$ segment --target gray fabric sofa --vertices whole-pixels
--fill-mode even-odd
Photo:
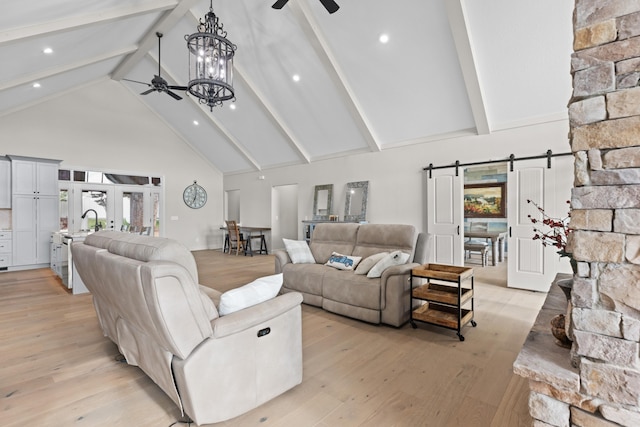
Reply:
[[[92,295],[99,322],[105,335],[115,343],[129,364],[139,366],[197,425],[220,422],[235,417],[256,407],[300,383],[302,379],[301,304],[302,296],[296,293],[278,296],[262,303],[219,317],[216,306],[221,293],[199,284],[196,264],[191,251],[175,240],[111,231],[101,231],[88,236],[84,242],[77,242],[72,245],[73,259],[79,274]]]
[[[411,269],[428,262],[429,236],[425,233],[418,233],[412,225],[337,223],[320,223],[315,228],[309,245],[316,264],[293,264],[286,250],[275,250],[275,273],[283,273],[284,280],[282,292],[298,292],[302,294],[304,303],[320,307],[331,312],[376,324],[382,323],[397,327],[401,326],[408,321],[410,312],[409,281]],[[357,275],[352,271],[338,270],[332,267],[324,265],[334,251],[344,255],[358,256],[364,258],[382,252],[390,252],[400,250],[410,255],[408,263],[391,267],[385,270],[380,278],[369,278],[365,275]]]

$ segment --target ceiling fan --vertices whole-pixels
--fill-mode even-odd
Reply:
[[[337,11],[339,8],[338,4],[335,1],[331,0],[320,0],[320,1],[329,13],[331,14]],[[277,9],[281,9],[287,4],[288,0],[277,0],[272,6],[272,8]]]
[[[172,97],[177,100],[181,100],[183,98],[170,90],[179,90],[186,91],[188,88],[184,86],[178,86],[168,85],[167,81],[161,76],[161,46],[160,41],[163,35],[162,33],[156,32],[158,39],[158,74],[152,79],[151,83],[149,83],[123,78],[123,80],[146,85],[151,88],[146,91],[141,93],[140,95],[146,95],[154,91],[158,92],[162,92],[166,93]]]

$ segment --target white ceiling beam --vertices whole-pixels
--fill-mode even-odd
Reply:
[[[39,72],[20,76],[21,77],[0,85],[0,91],[14,87],[27,84],[35,81],[40,80],[90,65],[117,57],[127,55],[136,50],[138,46],[130,46],[90,58],[86,58],[80,61],[75,62],[52,68],[49,68]]]
[[[198,105],[205,115],[227,139],[241,156],[244,157],[258,172],[262,169],[259,163],[255,160],[238,139],[234,137],[232,133],[224,126],[220,120],[216,118],[214,114],[209,111],[209,107],[204,104],[199,103],[195,97],[191,96],[186,96],[190,101]]]
[[[479,135],[489,134],[491,131],[483,92],[476,63],[467,22],[464,4],[464,0],[445,0],[447,14],[455,45],[465,84],[477,131]]]
[[[369,147],[373,151],[380,151],[381,148],[373,132],[372,127],[363,110],[342,69],[339,65],[338,61],[333,54],[322,32],[318,23],[310,9],[307,2],[303,1],[298,1],[288,4],[309,41],[314,48],[329,75],[336,84],[336,88],[340,91],[346,106],[350,111],[356,124],[360,129]]]
[[[0,45],[21,41],[31,38],[79,29],[97,24],[118,20],[144,14],[153,13],[165,10],[170,9],[176,6],[176,0],[154,0],[143,4],[121,7],[114,9],[93,12],[54,21],[35,24],[31,26],[0,31]]]
[[[180,0],[176,6],[170,11],[165,12],[163,16],[140,41],[138,50],[123,60],[115,69],[111,74],[111,78],[115,80],[120,80],[126,76],[157,42],[156,32],[164,33],[175,26],[178,22],[181,19],[189,12],[190,8],[201,0]]]
[[[281,132],[290,146],[305,163],[311,163],[311,158],[308,153],[293,135],[293,131],[287,126],[285,120],[278,114],[273,106],[267,99],[247,77],[247,75],[238,64],[234,64],[235,76],[244,81],[250,92],[258,102],[262,109],[270,119],[275,126],[280,129]]]

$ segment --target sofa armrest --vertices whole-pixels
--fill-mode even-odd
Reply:
[[[410,301],[409,294],[412,284],[409,283],[411,270],[419,266],[419,263],[409,263],[401,265],[390,267],[383,272],[380,283],[381,289],[381,322],[397,327],[401,326],[409,319],[410,307]]]
[[[249,328],[277,317],[302,303],[302,294],[295,292],[290,292],[261,303],[218,318],[211,322],[213,333],[213,338],[220,338],[237,333]]]
[[[275,257],[275,274],[282,273],[283,267],[287,264],[292,262],[286,250],[278,249],[271,252]]]
[[[381,282],[384,287],[387,280],[390,276],[402,275],[406,275],[410,274],[411,270],[421,265],[417,263],[407,263],[400,265],[392,266],[384,270],[381,276]]]

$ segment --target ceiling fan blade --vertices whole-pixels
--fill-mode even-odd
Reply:
[[[151,87],[151,84],[147,83],[148,82],[144,82],[128,79],[124,78],[121,80],[123,80],[135,83],[142,84],[143,84],[147,86]]]
[[[168,85],[167,88],[170,89],[176,90],[185,91],[189,88],[185,86],[174,86]]]
[[[288,0],[277,0],[272,6],[272,8],[277,9],[281,9],[287,4]]]
[[[170,95],[172,97],[177,100],[181,100],[183,98],[173,92],[169,90],[167,90],[166,93]]]
[[[155,89],[153,88],[150,89],[144,92],[140,93],[140,95],[146,95],[150,93],[155,91]]]
[[[335,1],[331,0],[319,0],[330,14],[335,13],[339,8],[338,4]]]

